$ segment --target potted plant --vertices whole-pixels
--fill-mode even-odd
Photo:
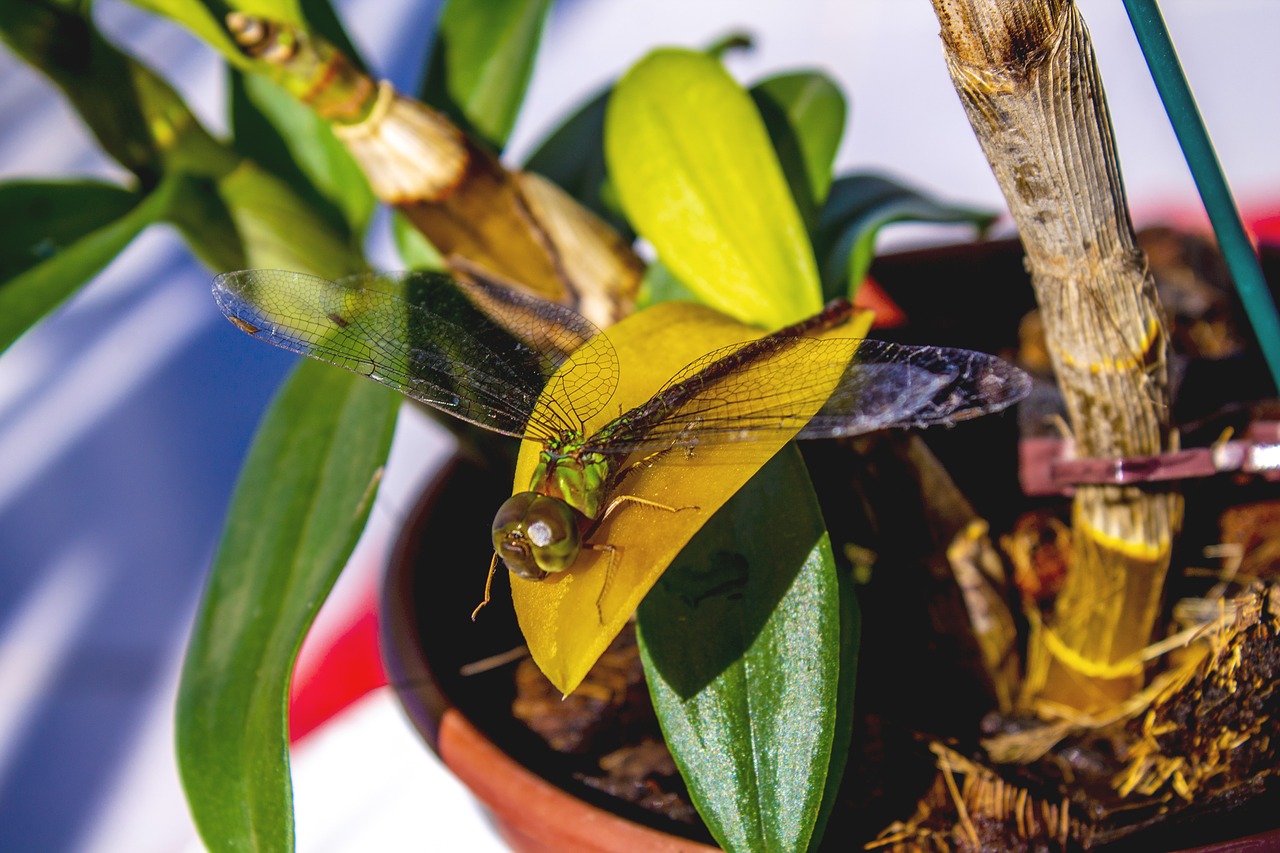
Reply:
[[[840,92],[819,73],[771,78],[745,94],[714,61],[715,52],[661,51],[644,59],[614,88],[573,117],[529,162],[553,181],[503,167],[492,154],[509,133],[537,43],[546,3],[483,4],[452,0],[443,15],[428,95],[440,113],[370,80],[332,15],[283,3],[228,17],[201,3],[156,5],[220,48],[234,67],[244,133],[228,144],[206,135],[169,88],[101,40],[92,42],[109,72],[99,83],[130,81],[146,132],[100,118],[101,138],[139,177],[138,210],[175,220],[219,270],[280,267],[336,278],[363,268],[357,241],[372,204],[361,171],[377,196],[399,209],[397,234],[407,265],[438,265],[482,283],[504,280],[577,307],[602,326],[685,289],[748,322],[775,329],[815,312],[822,299],[862,282],[878,225],[899,217],[986,222],[981,214],[936,204],[897,186],[864,177],[832,181],[830,165],[844,120]],[[748,442],[746,456],[677,475],[715,452],[699,448],[685,461],[660,456],[628,476],[660,481],[658,518],[610,531],[603,585],[566,603],[515,584],[524,637],[542,669],[562,692],[578,688],[647,588],[663,576],[639,616],[650,689],[702,817],[723,846],[742,848],[815,845],[835,801],[849,734],[858,634],[849,581],[840,573],[800,457],[788,450],[752,479],[774,450]],[[179,718],[179,749],[196,821],[210,843],[276,848],[292,842],[283,696],[300,639],[359,533],[376,487],[399,399],[381,387],[320,365],[303,364],[282,392],[254,444],[188,657]],[[754,333],[727,329],[698,309],[669,305],[636,315],[609,336],[634,373],[655,361],[646,389],[620,392],[631,406],[653,393],[676,368],[656,366],[655,352],[691,345],[675,364]],[[6,37],[86,106],[92,97],[47,36],[73,32],[97,39],[86,17],[35,2],[8,13]],[[875,448],[863,454],[946,490],[931,460],[917,448]],[[754,483],[703,531],[685,507],[719,507],[749,479]],[[629,247],[632,228],[654,245],[661,261],[645,269]],[[329,335],[364,321],[360,306],[327,312]],[[782,555],[765,519],[801,534],[799,551]],[[733,638],[708,629],[707,608],[748,628]],[[458,516],[418,548],[450,547]],[[480,459],[502,458],[487,437],[467,433]],[[955,780],[956,754],[939,752],[940,778]],[[672,325],[683,330],[657,351],[649,338]],[[526,447],[516,481],[528,481],[534,462]],[[777,764],[775,775],[741,772],[768,759]],[[405,669],[400,685],[411,693],[421,672]],[[484,489],[503,490],[492,463]],[[743,567],[786,566],[768,578]],[[481,473],[470,472],[466,487],[480,493]],[[692,538],[675,571],[661,572]],[[251,334],[269,328],[235,315]],[[933,830],[917,820],[902,837]],[[194,228],[190,210],[208,216]]]

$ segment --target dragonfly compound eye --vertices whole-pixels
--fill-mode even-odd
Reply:
[[[581,548],[580,532],[572,510],[561,500],[530,492],[513,495],[499,509],[492,526],[492,537],[494,548],[512,573],[524,579],[539,580],[549,574],[563,571],[573,564]]]

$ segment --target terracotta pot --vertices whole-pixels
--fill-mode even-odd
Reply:
[[[382,649],[388,675],[411,719],[430,747],[489,810],[502,837],[516,850],[530,853],[652,851],[713,851],[702,828],[677,823],[585,786],[572,777],[572,760],[553,752],[509,714],[514,687],[510,664],[471,676],[460,674],[464,666],[522,645],[511,608],[504,571],[495,577],[493,602],[474,623],[469,617],[483,591],[483,567],[489,562],[488,529],[493,511],[510,492],[510,475],[459,457],[426,490],[409,517],[393,551],[383,592]]]

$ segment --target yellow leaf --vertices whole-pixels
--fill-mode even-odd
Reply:
[[[632,225],[653,246],[665,266],[703,302],[746,322],[777,328],[817,312],[821,306],[821,286],[810,240],[763,122],[753,100],[716,59],[701,52],[664,48],[647,55],[620,80],[611,95],[606,118],[605,147],[610,177]]]
[[[626,476],[618,491],[671,507],[697,507],[674,512],[629,503],[618,508],[592,536],[589,543],[614,545],[614,554],[585,547],[572,569],[538,582],[512,577],[512,596],[518,620],[534,660],[558,689],[567,694],[575,689],[659,577],[697,530],[793,436],[781,431],[767,438],[728,445],[698,444],[691,455],[677,449]],[[666,302],[634,315],[611,327],[608,334],[620,361],[620,383],[609,406],[586,424],[587,435],[627,410],[647,400],[681,368],[713,349],[761,337],[763,333],[694,303]],[[522,447],[513,487],[516,492],[527,491],[541,445],[527,440]],[[847,323],[820,335],[829,338],[858,338],[865,334],[872,316],[863,312]],[[832,388],[843,370],[832,368]]]

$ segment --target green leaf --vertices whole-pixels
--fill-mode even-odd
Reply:
[[[178,695],[176,739],[180,772],[197,828],[210,850],[289,850],[294,845],[286,713],[289,679],[301,641],[363,529],[389,445],[400,398],[374,382],[318,362],[304,361],[279,393],[260,428],[237,486],[224,536],[208,581],[186,656]]]
[[[393,211],[391,221],[393,238],[404,269],[445,271],[446,265],[443,256],[412,223],[400,211]]]
[[[136,174],[154,177],[157,171],[158,152],[133,89],[127,59],[102,38],[87,15],[38,0],[34,2],[0,2],[0,36],[14,53],[45,75],[63,92],[107,153]]]
[[[212,270],[237,270],[249,266],[245,243],[235,225],[234,215],[222,197],[221,182],[205,177],[186,176],[179,182],[165,213],[165,220],[178,228],[191,250]]]
[[[299,0],[233,0],[228,4],[218,0],[202,0],[203,4],[214,12],[230,7],[253,16],[299,25],[305,21]]]
[[[661,261],[654,261],[647,266],[639,288],[636,306],[638,311],[658,303],[669,301],[681,301],[698,302],[696,295],[677,279]]]
[[[265,64],[247,57],[234,41],[225,25],[225,16],[232,11],[240,11],[250,15],[293,26],[322,36],[338,47],[357,68],[364,68],[360,57],[327,0],[194,0],[130,0],[136,5],[181,24],[201,39],[222,53],[232,66],[243,71],[264,71]]]
[[[839,782],[829,776],[838,726],[848,723],[838,706],[850,696],[854,668],[841,668],[842,634],[846,644],[857,631],[842,628],[840,584],[822,517],[799,452],[793,445],[785,448],[698,533],[655,586],[639,609],[639,637],[650,690],[666,739],[700,813],[718,843],[728,851],[804,851],[810,846],[815,828]]]
[[[527,88],[550,4],[549,0],[449,0],[441,16],[422,92],[422,99],[448,115],[468,133],[485,141],[495,150],[501,150],[508,140]]]
[[[246,159],[234,170],[217,180],[200,176],[180,176],[164,217],[178,227],[191,248],[212,269],[226,271],[250,267],[292,269],[338,278],[365,269],[358,242],[342,222],[335,225],[311,200],[296,195],[291,186]]]
[[[816,251],[821,263],[824,292],[830,297],[855,292],[865,277],[874,256],[875,240],[880,228],[892,222],[905,221],[944,223],[970,223],[982,232],[995,220],[994,212],[940,202],[897,182],[877,175],[858,173],[841,177],[834,184],[820,216],[815,236]]]
[[[218,182],[218,192],[233,220],[235,228],[242,239],[247,266],[304,271],[334,279],[363,271],[365,266],[358,242],[354,237],[336,229],[303,198],[297,195],[289,185],[259,167],[247,159]]]
[[[365,270],[359,235],[353,234],[342,219],[325,215],[325,204],[316,201],[315,194],[302,195],[289,183],[228,149],[228,157],[237,157],[236,166],[216,175],[174,173],[167,181],[175,185],[163,208],[163,217],[179,228],[193,250],[212,268],[222,271],[254,267],[302,270],[334,279]]]
[[[95,181],[57,182],[34,181],[17,181],[0,184],[0,220],[6,224],[0,231],[0,282],[7,282],[23,272],[58,255],[84,237],[122,217],[138,204],[143,197],[114,184]]]
[[[174,89],[156,74],[103,39],[88,16],[36,0],[0,3],[0,37],[18,54],[60,88],[107,153],[139,177],[145,188],[158,182],[160,174],[177,162],[189,170],[210,174],[229,168],[234,162],[204,130]]]
[[[846,766],[852,739],[856,681],[861,634],[861,616],[852,572],[838,569],[840,621],[840,676],[835,703],[836,714],[831,753],[822,802],[808,849],[815,850],[819,848],[827,823],[835,806]]]
[[[238,9],[253,14],[297,25],[303,24],[294,0],[256,0],[227,3],[220,0],[130,0],[133,4],[181,24],[202,40],[216,49],[233,65],[244,70],[250,70],[256,63],[241,52],[226,27],[224,21],[226,13]]]
[[[525,164],[525,169],[547,177],[604,220],[628,240],[635,236],[619,207],[616,195],[609,183],[604,153],[604,127],[607,104],[613,87],[611,83],[590,98],[538,145]],[[717,58],[734,50],[751,46],[750,36],[740,33],[732,33],[719,39],[706,49],[707,54]]]
[[[746,323],[768,327],[782,326],[818,312],[821,306],[821,293],[811,245],[762,121],[750,97],[715,60],[700,52],[666,49],[651,53],[626,74],[615,88],[606,115],[605,148],[610,177],[633,227],[653,245],[664,264],[706,303]]]
[[[810,71],[785,74],[766,79],[752,87],[750,93],[764,122],[793,195],[806,223],[813,225],[831,184],[834,161],[843,133],[846,117],[846,103],[840,88],[824,74]]]
[[[159,220],[169,203],[174,181],[168,181],[146,196],[99,182],[16,182],[0,185],[0,221],[6,224],[0,231],[0,351],[9,346],[18,336],[103,269],[142,229]]]
[[[231,80],[231,119],[237,150],[288,183],[299,197],[307,200],[336,227],[352,235],[363,235],[376,206],[376,200],[363,173],[346,148],[332,133],[329,123],[274,82],[262,76],[233,73]]]

